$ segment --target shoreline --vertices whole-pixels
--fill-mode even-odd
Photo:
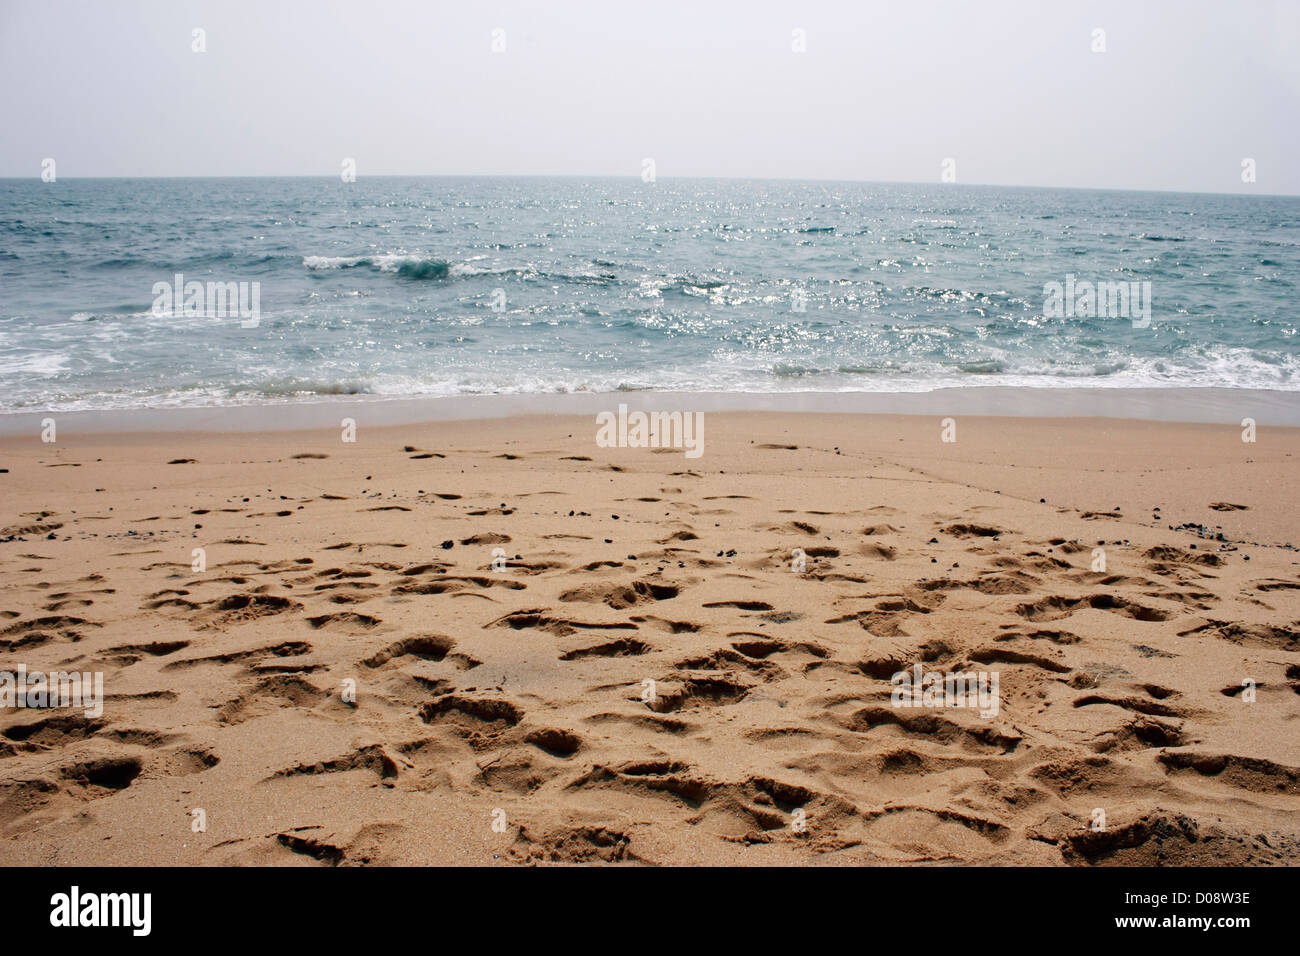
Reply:
[[[40,433],[43,418],[55,418],[60,431],[78,434],[191,431],[218,432],[295,431],[337,427],[342,415],[371,427],[531,416],[595,415],[625,404],[634,411],[773,412],[783,413],[968,416],[1022,418],[1087,418],[1240,425],[1243,418],[1253,418],[1259,426],[1300,427],[1300,391],[1217,388],[1036,388],[1016,386],[979,386],[934,389],[922,392],[724,392],[648,391],[478,395],[410,398],[349,396],[319,401],[294,401],[241,405],[0,413],[0,438]]]

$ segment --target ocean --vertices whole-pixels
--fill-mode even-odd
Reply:
[[[610,178],[364,177],[348,184],[334,178],[0,180],[0,411],[119,409],[320,401],[339,396],[397,397],[659,390],[707,392],[921,392],[952,386],[1300,389],[1296,296],[1300,265],[1300,198],[872,183]]]

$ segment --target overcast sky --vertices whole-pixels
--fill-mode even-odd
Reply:
[[[1300,194],[1300,0],[1005,0],[794,0],[541,0],[534,2],[379,0],[0,0],[0,176],[39,177],[42,159],[55,158],[59,176],[338,175],[344,157],[354,157],[358,174],[519,174],[640,175],[642,158],[653,157],[660,177],[696,175],[938,182],[944,158],[954,158],[957,182]],[[1242,183],[1241,163],[1256,160],[1257,183]],[[192,52],[194,29],[205,30],[206,53]],[[805,31],[806,53],[792,50],[795,29]],[[1095,28],[1104,30],[1105,53],[1093,53]],[[492,52],[495,30],[503,31],[505,51]]]

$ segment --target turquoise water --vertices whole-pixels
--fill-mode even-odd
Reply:
[[[922,391],[945,386],[1016,385],[1091,387],[1216,386],[1300,390],[1296,295],[1300,264],[1300,199],[933,185],[693,180],[438,177],[338,179],[0,180],[0,409],[14,411],[258,403],[341,395],[414,396],[654,389],[706,391]],[[1151,314],[1145,329],[1124,318],[1049,314],[1043,287],[1072,275],[1079,281],[1151,282]],[[177,272],[187,281],[258,284],[257,321],[155,306],[157,283],[173,283]]]

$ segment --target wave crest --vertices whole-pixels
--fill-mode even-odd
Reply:
[[[452,269],[451,265],[443,259],[413,255],[384,254],[375,256],[304,256],[301,262],[309,271],[326,271],[343,269],[360,268],[383,273],[393,273],[408,279],[423,280],[448,278]]]

